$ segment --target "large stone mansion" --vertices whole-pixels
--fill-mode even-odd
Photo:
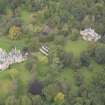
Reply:
[[[81,32],[80,33],[82,37],[84,40],[97,42],[101,37],[101,35],[100,35],[97,33],[96,33],[94,29],[88,28],[84,30],[79,31]]]
[[[9,68],[10,65],[15,63],[19,63],[25,60],[26,60],[27,56],[27,54],[23,55],[21,51],[16,49],[17,48],[14,48],[8,53],[4,50],[0,48],[0,70],[4,70],[8,68]]]

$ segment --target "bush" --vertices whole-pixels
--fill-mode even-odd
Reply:
[[[42,95],[42,91],[43,87],[42,82],[38,81],[35,81],[30,84],[29,85],[29,92],[33,95]]]
[[[73,58],[73,54],[67,53],[63,51],[61,51],[59,55],[60,59],[60,61],[63,65],[63,67],[67,67],[71,65],[72,63]]]
[[[31,58],[33,57],[29,58],[25,64],[25,68],[30,71],[31,71],[35,70],[36,66],[37,59],[36,58],[36,57]]]
[[[54,98],[59,91],[60,91],[58,86],[55,84],[52,84],[48,85],[48,86],[44,88],[43,93],[48,101],[53,101]]]
[[[72,41],[76,41],[78,39],[79,35],[79,31],[76,29],[72,29],[71,37],[70,37]]]
[[[9,30],[9,38],[12,40],[20,39],[21,35],[22,35],[21,30],[21,28],[16,26],[12,26]]]
[[[57,94],[54,98],[55,103],[62,105],[63,102],[64,104],[64,93],[61,92],[57,93]]]
[[[80,62],[82,66],[84,66],[88,67],[90,64],[90,57],[88,53],[85,52],[81,54],[80,58]]]
[[[101,47],[102,48],[96,48],[95,51],[95,61],[100,64],[105,64],[105,48]]]

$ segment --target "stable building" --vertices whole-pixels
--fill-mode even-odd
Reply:
[[[44,45],[43,46],[42,45],[40,49],[39,49],[41,53],[42,53],[47,56],[48,56],[48,51],[49,53],[48,48],[48,47]]]

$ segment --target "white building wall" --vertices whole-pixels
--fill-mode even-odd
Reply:
[[[8,68],[9,66],[10,65],[14,63],[19,63],[27,59],[26,58],[26,56],[24,60],[24,57],[20,51],[21,50],[16,50],[16,47],[14,50],[13,48],[9,54],[8,54],[5,52],[6,51],[1,49],[0,52],[0,63],[1,61],[0,66],[0,70],[4,70]]]

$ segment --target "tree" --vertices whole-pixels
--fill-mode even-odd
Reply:
[[[83,105],[84,101],[82,97],[76,97],[76,101],[74,105]]]
[[[82,66],[84,66],[88,67],[90,64],[90,58],[89,54],[85,52],[86,53],[82,53],[80,57],[80,61]]]
[[[105,93],[104,95],[105,91],[105,87],[104,89],[105,85],[105,70],[103,70],[105,69],[101,70],[98,72],[94,73],[94,76],[93,76],[90,88],[89,94],[90,100],[91,98],[91,103],[95,105],[104,105],[105,101]]]
[[[30,99],[27,95],[21,95],[23,96],[19,96],[19,97],[20,104],[18,105],[32,105],[32,101]]]
[[[105,43],[105,34],[103,37],[102,35],[101,42],[104,43]]]
[[[72,64],[73,54],[67,53],[66,52],[61,50],[59,53],[61,54],[59,54],[60,60],[61,64],[62,62],[63,67],[68,67]]]
[[[43,93],[47,100],[49,102],[53,101],[54,98],[59,91],[60,91],[58,86],[55,84],[50,84],[43,89]]]
[[[78,39],[79,35],[79,31],[76,29],[72,29],[72,32],[70,37],[72,41],[74,41]]]
[[[58,45],[57,46],[55,45],[52,46],[52,44],[49,48],[48,62],[50,64],[51,70],[56,71],[57,71],[61,70],[63,66],[61,61],[60,60],[59,54],[61,53],[59,53],[60,51],[60,50],[62,47]]]
[[[61,92],[57,93],[57,94],[54,98],[55,103],[56,103],[60,105],[62,105],[64,102],[64,94]]]
[[[99,47],[101,48],[96,48],[95,51],[95,61],[100,64],[105,64],[105,48],[103,47]]]
[[[103,3],[97,3],[92,7],[94,7],[94,11],[96,17],[98,15],[102,16],[104,12],[104,7]]]
[[[84,28],[88,28],[92,26],[93,26],[92,18],[91,17],[87,15],[88,16],[85,16],[82,22],[82,27]]]
[[[42,95],[42,91],[43,87],[42,82],[38,81],[35,81],[29,84],[29,91],[28,89],[29,93],[31,93],[33,95]]]
[[[32,72],[33,71],[35,71],[37,62],[37,59],[36,58],[32,56],[32,57],[29,58],[25,64],[26,69]]]
[[[31,11],[36,11],[36,12],[40,10],[41,10],[44,5],[44,0],[31,0],[30,5],[31,5],[30,8]]]
[[[19,73],[17,69],[10,69],[8,75],[9,73],[9,75],[11,79],[16,79],[14,78],[19,77]]]
[[[31,51],[38,51],[39,49],[40,44],[39,39],[38,37],[33,37],[33,38],[29,40],[29,45],[28,46]]]
[[[32,98],[33,105],[42,105],[43,103],[43,101],[40,95],[34,95],[36,96],[31,96]]]
[[[54,40],[56,44],[59,44],[63,46],[65,42],[64,36],[62,35],[55,35],[55,36]]]
[[[6,7],[5,7],[7,2],[6,1],[0,0],[0,14],[2,14],[6,11]]]
[[[5,105],[19,105],[19,100],[14,96],[8,96],[5,102]]]
[[[6,0],[9,2],[7,3],[11,10],[12,10],[13,14],[14,17],[16,14],[16,10],[19,6],[21,4],[21,0]]]
[[[16,26],[12,26],[9,30],[9,37],[11,40],[15,40],[20,38],[22,33],[21,32],[21,28]]]

